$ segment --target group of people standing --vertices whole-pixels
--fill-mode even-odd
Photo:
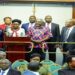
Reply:
[[[36,16],[33,15],[29,17],[29,23],[20,24],[23,22],[21,20],[17,19],[12,20],[12,18],[10,17],[5,17],[4,20],[4,24],[1,24],[0,27],[0,36],[1,40],[3,40],[3,36],[1,35],[3,35],[2,31],[5,32],[6,36],[11,37],[26,37],[24,36],[30,37],[32,42],[34,43],[34,47],[32,52],[30,54],[33,53],[37,53],[41,54],[42,59],[46,58],[45,57],[45,54],[42,50],[42,46],[44,43],[44,48],[45,52],[47,50],[52,53],[49,54],[49,59],[55,62],[56,60],[56,48],[59,47],[65,52],[75,49],[75,45],[71,43],[72,44],[67,44],[67,42],[75,42],[75,19],[71,19],[66,22],[64,28],[63,26],[61,33],[60,30],[59,25],[55,23],[52,22],[52,16],[49,15],[45,16],[45,22],[41,19],[37,19]],[[51,42],[64,42],[63,44],[55,43],[48,43]],[[66,59],[66,58],[65,54],[64,57],[64,63]],[[29,54],[28,54],[27,54],[26,58],[27,58]],[[31,48],[31,47],[32,46],[28,47]]]

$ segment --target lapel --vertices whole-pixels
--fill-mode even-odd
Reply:
[[[8,71],[7,75],[12,75],[13,73],[12,74],[12,69],[8,69],[10,70]]]
[[[68,39],[75,30],[75,27],[74,26],[68,37]]]
[[[54,29],[55,31],[54,27],[55,27],[53,23],[51,23],[51,31],[53,35],[54,33]]]
[[[67,31],[67,27],[64,27],[63,31],[63,35],[65,38],[65,32]]]
[[[51,33],[53,29],[53,27],[52,22],[51,24]]]
[[[27,32],[29,24],[30,23],[26,23],[25,26],[25,31]]]
[[[26,27],[28,30],[29,23],[28,24],[27,22]]]

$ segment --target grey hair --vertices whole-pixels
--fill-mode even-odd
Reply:
[[[11,65],[11,61],[10,61],[7,59],[1,59],[0,62],[4,62],[3,61],[8,64]]]

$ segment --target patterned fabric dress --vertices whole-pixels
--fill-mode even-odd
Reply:
[[[51,34],[49,28],[45,27],[40,27],[42,28],[38,29],[35,27],[31,28],[29,28],[28,34],[31,38],[32,39],[38,41],[36,40],[40,41],[46,38],[46,37],[50,37],[48,38],[52,37],[52,32]],[[47,49],[48,48],[46,42],[45,44],[45,40],[40,43],[34,43],[34,48],[42,48],[43,43],[42,45],[43,42],[44,44],[44,48]]]

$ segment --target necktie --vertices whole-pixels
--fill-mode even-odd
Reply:
[[[64,41],[67,41],[69,30],[69,28],[68,28],[65,33],[65,37]]]

